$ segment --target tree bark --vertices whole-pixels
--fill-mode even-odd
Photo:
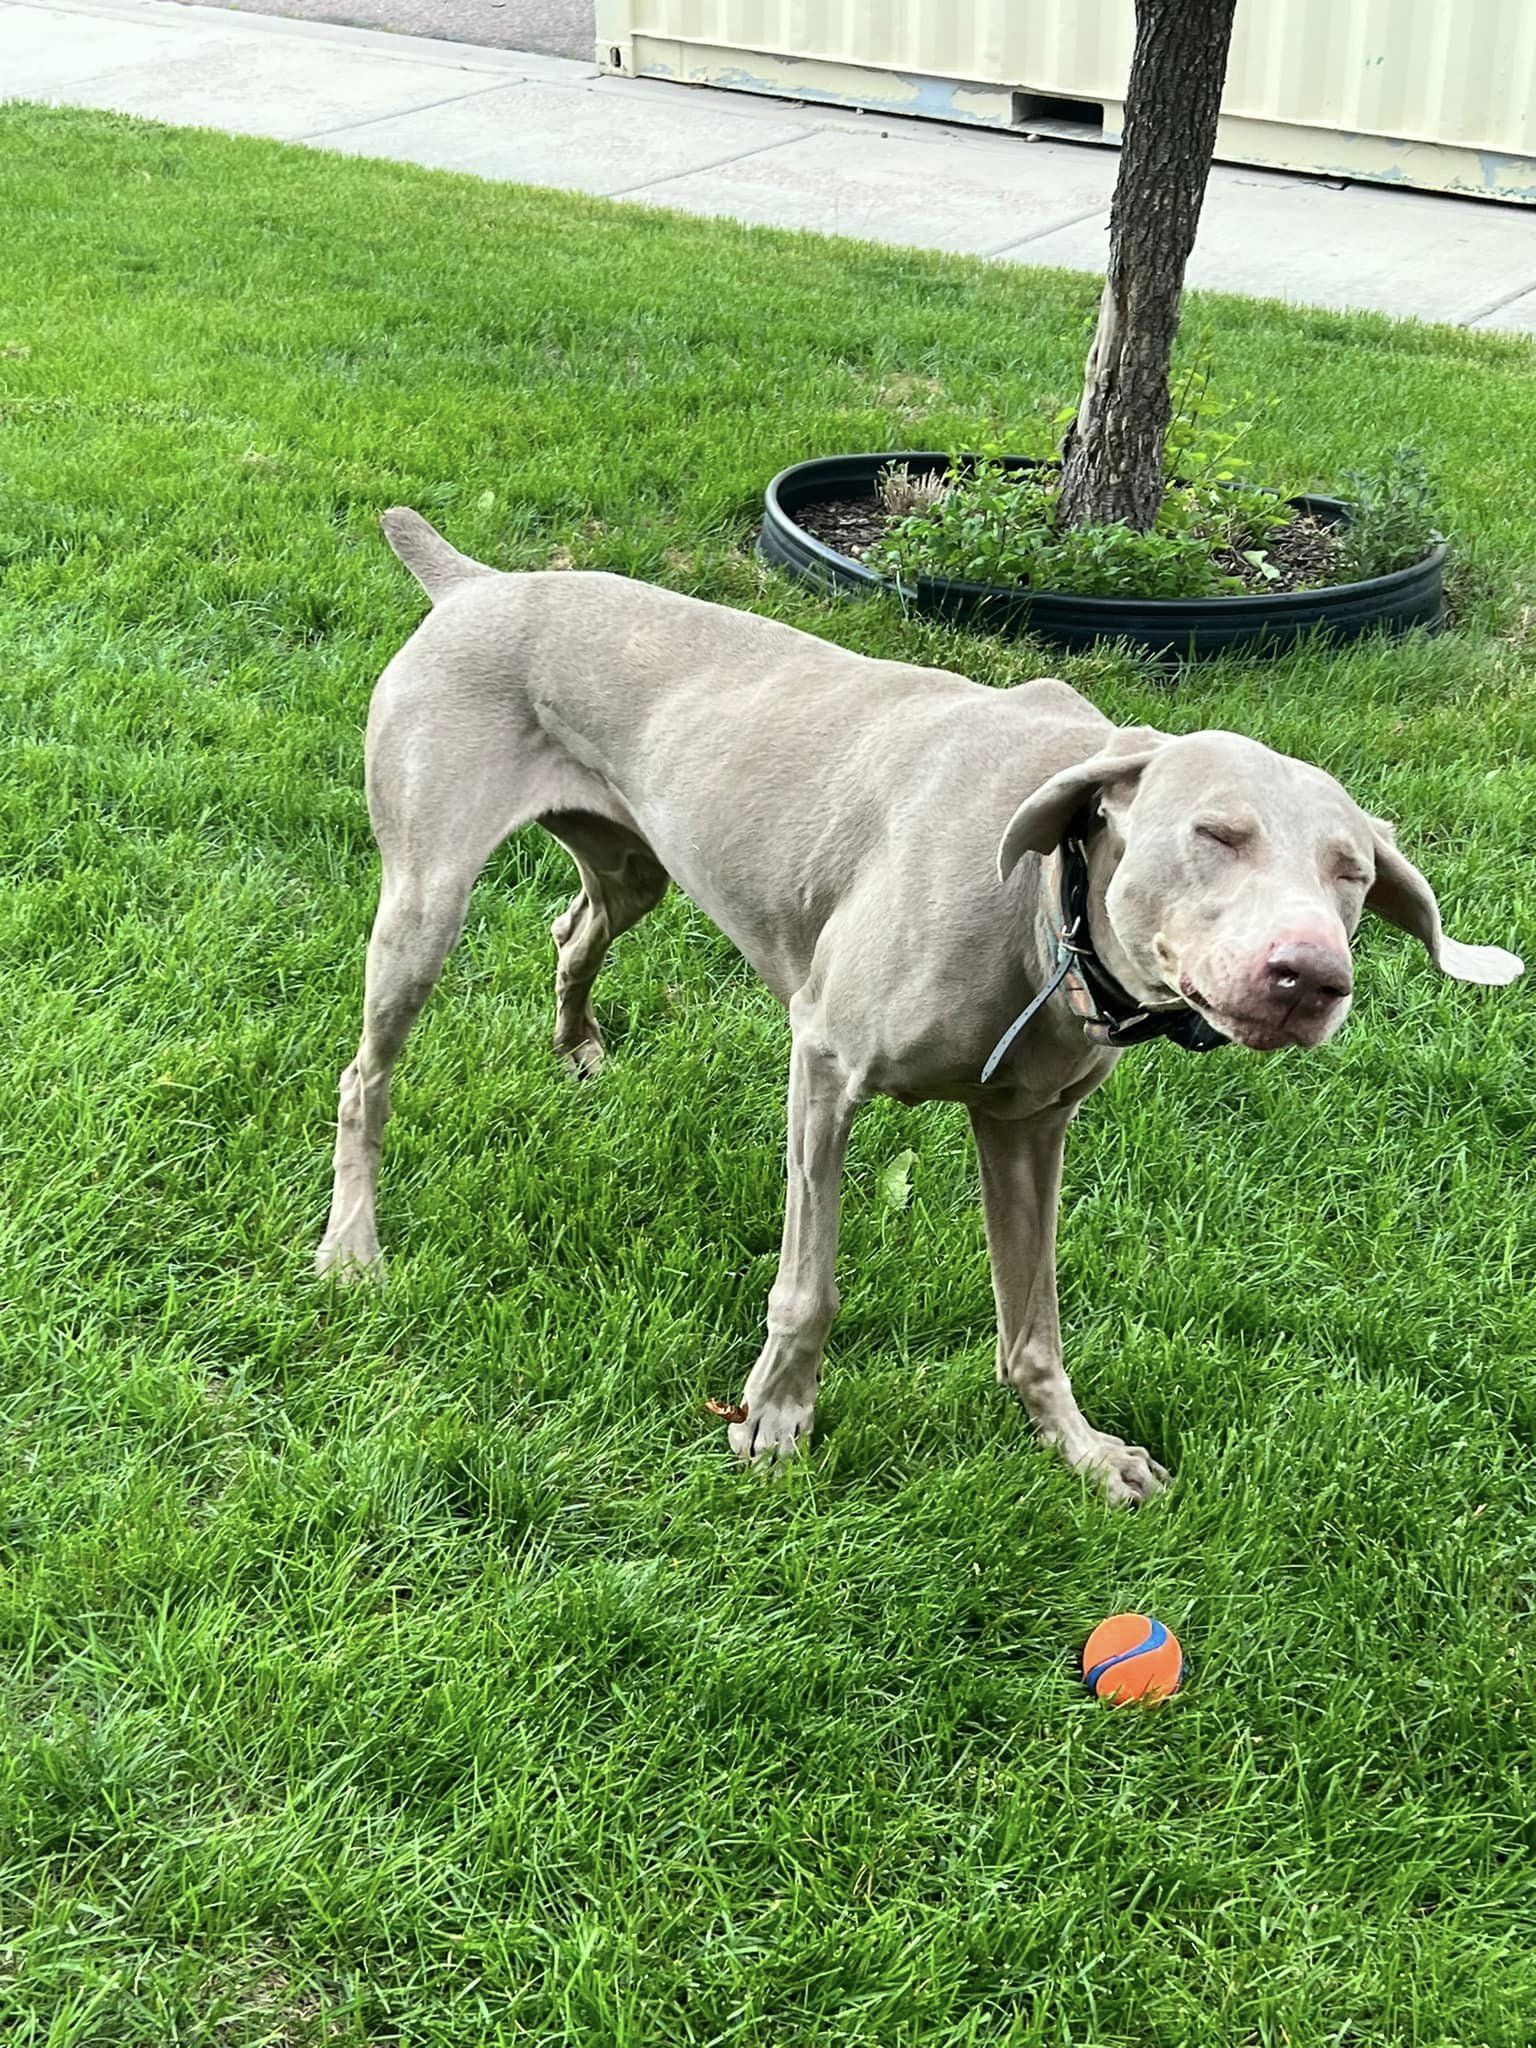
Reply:
[[[1078,416],[1066,439],[1059,517],[1066,526],[1120,522],[1142,533],[1152,529],[1163,495],[1163,453],[1170,412],[1169,373],[1185,270],[1196,232],[1213,152],[1236,0],[1137,0],[1137,34],[1125,108],[1125,129],[1112,209],[1107,277]]]

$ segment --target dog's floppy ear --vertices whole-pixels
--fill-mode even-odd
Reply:
[[[1103,751],[1051,777],[1020,805],[1005,829],[998,851],[998,873],[1005,882],[1025,853],[1047,854],[1056,850],[1071,819],[1086,802],[1112,785],[1134,782],[1166,740],[1147,727],[1120,732]]]
[[[1425,877],[1395,848],[1392,826],[1373,818],[1371,824],[1376,854],[1376,877],[1366,897],[1367,907],[1419,940],[1444,974],[1465,982],[1488,985],[1507,985],[1524,972],[1522,959],[1500,948],[1464,945],[1444,935],[1437,900]]]

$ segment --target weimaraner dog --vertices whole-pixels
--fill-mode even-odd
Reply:
[[[1055,1226],[1066,1126],[1129,1043],[1164,1034],[1194,1049],[1231,1042],[1257,1050],[1323,1043],[1351,1004],[1350,938],[1367,906],[1414,936],[1445,975],[1499,985],[1523,971],[1513,954],[1448,939],[1430,886],[1337,782],[1319,769],[1228,733],[1120,729],[1056,679],[996,691],[955,674],[859,656],[784,625],[601,572],[500,574],[458,553],[414,511],[385,514],[386,536],[435,606],[380,678],[367,724],[367,796],[383,866],[358,1053],[341,1078],[333,1203],[316,1265],[341,1277],[380,1268],[374,1200],[393,1064],[461,929],[473,882],[500,841],[535,820],[571,853],[581,886],[556,924],[556,1050],[581,1074],[603,1058],[590,992],[611,941],[678,885],[731,939],[789,1012],[787,1216],[763,1342],[729,1435],[742,1460],[779,1460],[810,1436],[825,1341],[838,1304],[834,1275],[840,1173],[855,1108],[873,1094],[963,1102],[975,1132],[998,1318],[997,1377],[1020,1395],[1040,1436],[1120,1503],[1148,1499],[1169,1476],[1145,1451],[1087,1423],[1063,1369],[1054,1273]]]

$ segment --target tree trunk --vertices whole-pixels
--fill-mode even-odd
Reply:
[[[1066,440],[1059,517],[1068,526],[1120,522],[1143,533],[1152,529],[1163,495],[1163,452],[1170,411],[1169,372],[1185,269],[1196,232],[1214,145],[1236,0],[1137,0],[1137,36],[1126,101],[1124,137],[1112,209],[1107,277],[1078,416]]]

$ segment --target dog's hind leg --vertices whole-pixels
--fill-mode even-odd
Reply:
[[[857,1104],[849,1075],[828,1045],[817,1007],[798,993],[790,1004],[792,1043],[788,1099],[787,1194],[780,1262],[768,1303],[766,1340],[740,1398],[744,1416],[728,1430],[732,1447],[743,1462],[773,1465],[794,1456],[811,1434],[824,1347],[839,1304],[835,1273],[840,1184],[846,1147]]]
[[[491,695],[478,671],[436,646],[453,622],[433,613],[382,676],[370,711],[367,752],[369,809],[382,861],[381,894],[368,950],[362,1033],[356,1056],[341,1076],[331,1209],[316,1258],[317,1271],[345,1278],[382,1269],[373,1211],[392,1067],[461,930],[473,885],[496,846],[539,811],[566,772],[511,693]]]
[[[390,1076],[394,1063],[461,930],[471,889],[483,862],[447,864],[424,871],[392,865],[386,857],[380,901],[368,949],[362,1037],[355,1058],[341,1076],[332,1198],[328,1222],[316,1256],[316,1270],[344,1280],[383,1270],[375,1222],[375,1200],[384,1128],[389,1115]]]
[[[668,885],[669,876],[640,837],[611,821],[588,814],[562,813],[542,816],[538,822],[565,846],[577,865],[581,886],[568,907],[550,926],[557,950],[555,1049],[571,1072],[581,1077],[595,1072],[605,1056],[602,1037],[590,1003],[591,990],[613,939],[637,922],[662,899]]]

